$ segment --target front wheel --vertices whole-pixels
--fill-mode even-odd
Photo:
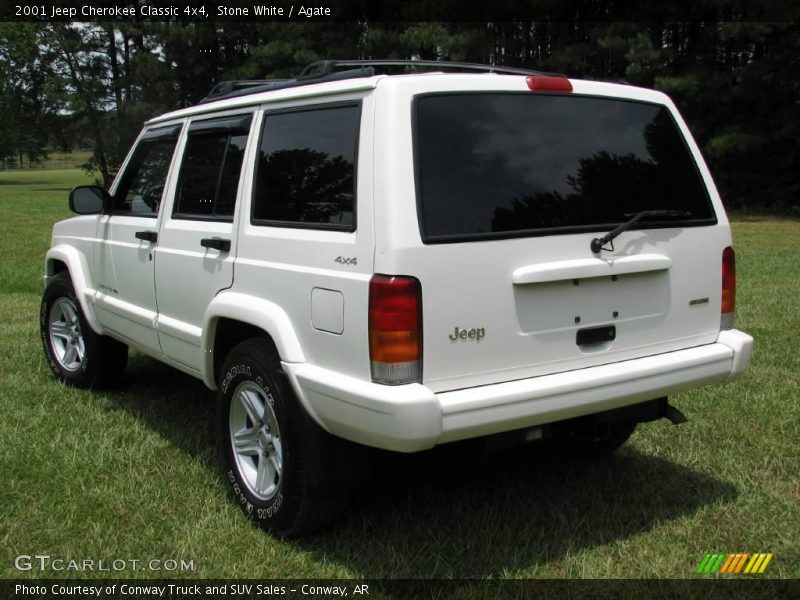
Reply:
[[[346,443],[325,432],[308,415],[296,399],[283,370],[276,351],[266,338],[254,338],[242,342],[232,349],[223,366],[219,382],[217,428],[221,459],[226,479],[235,501],[247,516],[264,529],[280,537],[294,537],[320,529],[330,524],[341,512],[349,487],[350,477]]]
[[[72,282],[67,273],[62,272],[52,278],[45,289],[40,310],[40,334],[46,359],[55,376],[61,381],[77,387],[90,388],[107,386],[117,382],[127,362],[127,346],[109,337],[98,334],[90,328],[77,299]]]

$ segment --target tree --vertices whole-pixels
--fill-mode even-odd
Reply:
[[[83,114],[87,117],[94,140],[93,164],[100,172],[106,186],[110,185],[111,177],[102,122],[103,115],[110,100],[104,49],[104,33],[101,27],[87,24],[75,25],[57,23],[47,27],[44,43],[54,75],[59,76],[68,83],[70,93],[67,108],[77,114]]]
[[[158,113],[199,102],[215,84],[226,79],[292,78],[311,61],[334,58],[380,58],[457,60],[524,67],[592,79],[624,81],[666,91],[681,109],[710,165],[726,204],[737,208],[755,204],[778,208],[796,205],[800,187],[800,113],[796,109],[800,99],[800,22],[747,22],[743,13],[712,0],[700,0],[692,6],[692,19],[679,21],[669,8],[659,9],[646,21],[631,19],[625,8],[610,0],[585,3],[520,2],[503,5],[509,20],[474,22],[412,21],[421,15],[415,5],[392,0],[357,10],[348,22],[212,22],[175,19],[163,22],[128,21],[105,24],[0,23],[0,154],[34,159],[41,156],[56,131],[65,144],[86,134],[82,129],[71,133],[61,125],[68,117],[89,131],[94,152],[91,164],[108,181],[144,121]],[[424,2],[426,14],[447,16],[438,3]],[[549,21],[525,20],[537,10]]]
[[[2,158],[13,156],[22,164],[25,154],[31,162],[43,157],[50,132],[59,124],[58,113],[62,98],[58,83],[51,78],[40,47],[40,27],[33,23],[0,23],[0,154]]]

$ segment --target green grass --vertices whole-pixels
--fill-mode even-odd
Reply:
[[[228,499],[215,466],[211,421],[214,398],[200,383],[145,357],[133,356],[123,387],[97,394],[63,387],[54,381],[42,359],[37,320],[43,262],[52,222],[67,216],[66,190],[89,179],[78,170],[0,173],[0,209],[4,218],[0,267],[0,476],[0,544],[3,556],[0,577],[18,577],[12,559],[21,554],[97,560],[168,558],[194,561],[195,571],[179,573],[122,571],[124,577],[489,577],[654,577],[689,578],[706,552],[774,552],[767,576],[800,578],[800,445],[798,314],[800,310],[800,222],[784,220],[750,220],[733,224],[738,263],[738,327],[755,334],[757,344],[751,371],[735,383],[680,394],[671,399],[691,420],[678,428],[663,421],[643,426],[612,461],[561,460],[533,447],[480,458],[466,445],[412,457],[376,456],[377,468],[358,490],[340,524],[327,533],[297,541],[277,541],[251,526]],[[48,573],[43,575],[86,576],[90,573]]]
[[[67,203],[68,193],[74,186],[94,183],[93,179],[79,169],[66,170],[25,170],[0,172],[0,201],[2,208],[4,234],[0,238],[0,250],[4,259],[0,263],[0,289],[5,294],[9,292],[23,292],[37,295],[41,293],[45,251],[49,246],[51,225],[55,222],[71,215]]]

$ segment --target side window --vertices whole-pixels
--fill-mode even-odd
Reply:
[[[174,218],[206,218],[231,220],[233,216],[251,115],[245,117],[229,118],[217,121],[193,123],[190,128],[179,179],[174,210]]]
[[[114,196],[114,212],[139,216],[157,216],[170,164],[177,140],[180,127],[173,127],[162,133],[157,133],[148,137],[148,134],[140,141],[124,173]]]
[[[285,226],[355,230],[355,175],[360,116],[360,106],[356,105],[340,106],[267,114],[260,143],[252,217],[253,222]]]

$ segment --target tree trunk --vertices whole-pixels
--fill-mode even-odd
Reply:
[[[123,31],[123,49],[124,47],[123,59],[125,78],[125,98],[127,102],[132,102],[131,82],[133,78],[131,71],[130,52],[131,51],[129,38],[126,32]]]
[[[108,167],[104,144],[98,115],[92,100],[86,92],[75,63],[75,58],[61,43],[60,48],[63,57],[67,63],[72,81],[77,93],[84,101],[86,105],[87,114],[95,141],[95,145],[94,154],[98,162],[98,167],[102,175],[105,187],[108,188],[112,180]]]
[[[122,133],[126,131],[125,106],[123,101],[122,84],[117,54],[117,50],[115,34],[115,30],[113,26],[107,26],[105,30],[108,40],[108,52],[111,69],[112,83],[116,106],[116,121],[118,134],[114,160],[118,160],[120,156],[126,149],[120,146],[123,142],[123,137]]]
[[[115,29],[108,25],[105,29],[108,40],[108,53],[110,62],[112,78],[112,85],[115,98],[116,106],[118,113],[122,110],[123,103],[122,94],[122,89],[119,65],[118,61],[115,34]]]

